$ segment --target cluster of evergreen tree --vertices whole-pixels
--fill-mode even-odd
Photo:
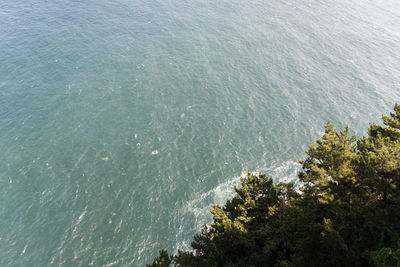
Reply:
[[[216,206],[211,210],[213,221],[210,226],[205,226],[200,234],[196,235],[192,243],[193,251],[179,251],[177,255],[171,256],[163,249],[150,266],[313,266],[400,266],[400,105],[396,104],[393,113],[388,116],[382,116],[384,126],[371,123],[367,135],[358,140],[353,136],[349,136],[347,127],[341,132],[337,132],[332,124],[328,123],[325,127],[325,134],[308,148],[306,160],[301,161],[302,169],[299,175],[300,188],[291,183],[274,184],[272,179],[262,174],[258,175],[249,174],[241,180],[241,188],[235,188],[236,194],[232,199],[227,201],[224,207]]]

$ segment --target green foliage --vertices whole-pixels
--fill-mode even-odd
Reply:
[[[383,267],[393,267],[395,266],[400,267],[400,248],[396,249],[388,248],[384,247],[386,248],[381,248],[380,250],[369,252],[366,253],[366,256],[370,259],[370,263],[372,266]]]
[[[241,180],[241,188],[235,188],[236,195],[222,207],[216,206],[210,211],[213,215],[213,222],[194,237],[192,244],[193,251],[179,251],[177,255],[170,258],[166,252],[162,250],[151,266],[167,266],[171,264],[175,266],[368,266],[400,266],[400,250],[397,246],[400,235],[400,106],[396,104],[393,113],[388,116],[382,116],[384,125],[370,124],[368,135],[357,140],[354,136],[349,136],[347,127],[341,132],[336,131],[331,123],[326,123],[324,135],[310,146],[306,152],[307,156],[301,163],[303,168],[299,175],[302,188],[295,188],[293,184],[274,184],[272,179],[263,174],[255,175],[249,174]]]
[[[171,262],[171,261],[170,257],[166,250],[160,250],[159,253],[160,255],[157,257],[155,257],[152,264],[148,264],[145,266],[150,267],[166,267],[170,266]]]

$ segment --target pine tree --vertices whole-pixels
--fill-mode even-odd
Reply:
[[[249,174],[241,179],[241,187],[235,189],[236,194],[222,207],[216,205],[211,211],[214,220],[209,226],[205,226],[200,234],[195,235],[192,245],[194,251],[178,251],[177,255],[170,257],[166,251],[160,251],[160,256],[155,258],[152,266],[167,266],[171,264],[175,266],[367,266],[400,266],[400,249],[398,245],[400,238],[400,106],[396,104],[393,113],[388,116],[382,116],[384,125],[370,124],[368,135],[356,140],[355,136],[349,136],[348,126],[341,132],[336,131],[331,123],[326,123],[324,135],[310,146],[306,152],[307,156],[301,163],[303,168],[299,175],[300,188],[296,188],[293,184],[282,183],[275,185],[272,179],[263,174],[255,175]]]

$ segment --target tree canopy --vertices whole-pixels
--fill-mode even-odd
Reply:
[[[350,136],[348,127],[339,133],[328,121],[323,136],[310,145],[306,151],[307,157],[301,162],[302,170],[299,174],[300,187],[295,187],[294,183],[284,183],[274,184],[271,178],[263,174],[256,175],[250,174],[241,179],[241,188],[235,188],[236,194],[222,207],[216,205],[211,211],[214,220],[193,238],[192,251],[178,251],[177,255],[170,256],[165,250],[160,251],[160,256],[156,257],[150,266],[324,266],[400,266],[400,105],[396,104],[393,112],[388,116],[382,115],[383,125],[371,123],[367,135],[357,140],[355,136]]]

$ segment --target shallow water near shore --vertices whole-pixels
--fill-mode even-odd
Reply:
[[[239,177],[249,172],[265,172],[277,181],[295,181],[299,166],[297,160],[305,157],[304,149],[323,132],[323,126],[329,120],[342,130],[346,124],[357,137],[365,134],[369,121],[379,122],[381,114],[390,112],[396,101],[400,102],[400,8],[397,1],[250,1],[150,1],[81,1],[7,0],[0,3],[0,253],[0,266],[144,266],[163,248],[173,252],[179,249],[189,249],[192,236],[211,220],[210,208],[216,203],[223,204],[233,193],[233,186],[239,184]]]

